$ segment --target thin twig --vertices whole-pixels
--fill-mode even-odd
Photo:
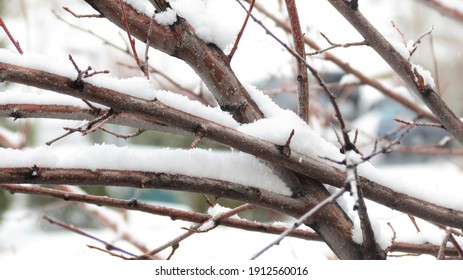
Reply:
[[[50,223],[56,225],[65,229],[94,240],[105,245],[105,247],[109,250],[119,251],[120,252],[133,257],[137,257],[138,256],[118,247],[107,242],[90,234],[79,229],[71,225],[69,225],[47,216],[42,217]]]
[[[295,222],[289,228],[279,235],[279,237],[269,244],[263,248],[251,257],[251,260],[255,260],[257,258],[272,247],[277,245],[294,230],[298,228],[301,225],[308,219],[317,213],[327,205],[334,202],[338,198],[344,194],[346,188],[341,188],[322,201],[303,215]]]
[[[66,7],[62,7],[63,9],[72,15],[77,18],[103,18],[105,17],[101,14],[91,14],[83,15],[79,15],[72,11],[70,8]]]
[[[447,244],[449,240],[451,233],[447,231],[445,236],[440,247],[436,258],[439,260],[444,260],[446,258],[445,254],[445,250],[447,246]]]
[[[140,61],[136,48],[135,44],[135,40],[132,36],[130,30],[128,20],[125,12],[124,5],[122,0],[119,0],[122,15],[122,19],[128,38],[133,54],[136,63],[144,74],[146,75],[147,71],[146,69],[146,65]]]
[[[95,205],[82,202],[78,204],[86,211],[89,212],[92,216],[96,218],[115,232],[120,234],[122,239],[130,243],[136,247],[142,252],[145,252],[149,250],[146,246],[125,229],[121,224],[114,220],[113,216],[109,215],[105,212],[98,210],[101,208],[91,207]],[[79,193],[83,195],[89,195],[84,190],[76,186],[62,185],[58,185],[57,189],[65,191],[71,193]]]
[[[144,132],[145,132],[145,130],[139,129],[135,132],[127,135],[123,135],[118,133],[113,132],[102,127],[99,127],[99,129],[105,132],[118,138],[120,138],[126,140],[138,136]]]
[[[296,59],[297,65],[297,76],[298,100],[298,115],[307,123],[309,123],[309,95],[308,72],[306,67],[304,63],[298,59]],[[285,2],[291,26],[293,41],[295,47],[295,51],[299,54],[300,57],[306,57],[305,49],[302,32],[300,24],[299,17],[295,0],[286,0]]]
[[[20,54],[23,55],[23,51],[18,41],[14,39],[13,35],[11,34],[1,16],[0,19],[0,25],[3,29],[7,35],[8,37],[15,47]]]
[[[105,253],[111,255],[111,256],[120,258],[126,260],[130,260],[133,258],[129,258],[119,254],[115,254],[115,253],[109,251],[102,248],[97,247],[92,245],[87,245],[88,248],[97,250]]]
[[[416,221],[415,217],[411,216],[413,215],[407,214],[408,217],[413,224],[415,228],[417,231],[417,233],[420,233],[421,231]]]
[[[237,49],[242,36],[247,25],[248,19],[249,21],[250,13],[251,13],[254,6],[255,0],[251,0],[250,6],[249,8],[249,12],[246,16],[242,26],[238,34],[234,44],[230,52],[227,57],[228,62],[230,63]]]
[[[218,222],[222,219],[228,218],[240,212],[251,209],[254,207],[252,204],[247,203],[228,211],[220,214],[216,216],[212,216],[209,220],[195,226],[191,227],[186,232],[179,236],[166,243],[151,251],[139,257],[143,258],[150,257],[155,255],[167,248],[172,247],[174,248],[179,246],[179,243],[189,237],[195,233],[205,232],[210,230],[216,227]],[[212,224],[212,226],[207,226],[208,224]],[[174,251],[173,251],[169,257],[171,257]]]
[[[354,46],[367,46],[368,44],[369,43],[365,40],[359,42],[343,43],[345,44],[334,43],[330,41],[330,40],[324,33],[320,32],[320,34],[330,45],[330,46],[324,49],[317,50],[313,52],[307,53],[307,55],[311,56],[321,54],[333,49],[338,48],[346,48]]]

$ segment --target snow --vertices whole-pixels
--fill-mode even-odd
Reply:
[[[151,17],[154,13],[155,9],[148,1],[138,0],[124,0],[124,2],[130,5],[134,8],[140,13],[146,14],[147,15]]]
[[[238,131],[242,132],[255,137],[266,140],[277,145],[285,145],[293,128],[295,132],[290,144],[290,148],[295,151],[299,152],[313,158],[317,158],[321,157],[328,158],[334,161],[341,161],[345,158],[339,151],[337,147],[323,138],[292,111],[282,109],[271,100],[270,98],[254,87],[247,85],[246,88],[260,109],[264,114],[266,118],[254,122],[249,124],[244,124],[239,127]],[[334,164],[330,161],[325,161],[330,164]]]
[[[380,246],[381,249],[385,249],[392,245],[392,232],[385,222],[381,223],[377,220],[371,220],[371,224],[374,234],[376,243]],[[363,244],[363,237],[359,219],[358,215],[354,221],[354,225],[352,235],[354,241],[358,244]],[[416,242],[416,239],[409,238],[408,242]],[[421,241],[417,244],[422,244]]]
[[[237,12],[238,8],[233,0],[170,0],[169,2],[171,6],[177,13],[177,14],[186,19],[194,28],[197,35],[207,43],[213,43],[223,50],[233,43],[240,28],[242,23],[239,23],[239,19],[244,18],[243,13],[239,14]]]
[[[15,90],[8,90],[0,92],[0,104],[4,105],[9,104],[25,104],[48,105],[58,105],[80,107],[80,108],[89,109],[88,105],[87,105],[80,99],[65,95],[53,92],[42,92],[38,93],[30,92],[22,92]],[[107,108],[99,104],[92,104],[96,107],[101,108]]]
[[[423,79],[424,83],[424,85],[430,86],[431,88],[435,88],[436,86],[436,85],[431,73],[427,70],[425,69],[421,66],[417,64],[413,64],[412,62],[412,71],[416,70]],[[418,82],[418,76],[417,78],[415,74],[415,81]]]
[[[163,25],[171,25],[177,21],[177,15],[175,11],[170,8],[167,8],[167,10],[156,14],[155,17],[155,21],[160,24]]]
[[[403,42],[395,41],[391,40],[390,42],[391,44],[396,50],[403,58],[408,60],[410,57],[410,52],[406,45],[405,46]]]
[[[366,162],[358,166],[358,172],[360,176],[364,176],[375,182],[386,186],[395,191],[409,195],[447,208],[463,211],[463,205],[460,201],[463,196],[463,190],[459,184],[463,179],[463,174],[456,166],[449,163],[424,164],[420,164],[404,167],[397,166],[381,167],[380,171],[370,163]]]
[[[81,168],[93,170],[100,169],[125,170],[168,173],[173,174],[180,174],[222,180],[265,189],[277,193],[285,195],[291,195],[290,191],[282,181],[268,167],[253,156],[238,152],[223,152],[199,149],[184,150],[180,149],[152,149],[128,147],[119,147],[105,144],[88,147],[42,147],[24,150],[0,149],[0,167],[31,167],[35,166],[53,168]]]

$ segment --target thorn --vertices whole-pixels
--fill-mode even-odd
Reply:
[[[289,157],[291,153],[290,144],[293,137],[295,133],[295,131],[293,128],[284,146],[281,146],[280,149],[283,155],[286,155],[284,156]]]

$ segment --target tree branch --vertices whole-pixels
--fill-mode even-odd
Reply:
[[[414,102],[402,96],[380,83],[378,80],[372,79],[353,67],[348,63],[341,60],[341,59],[329,52],[324,53],[324,59],[332,62],[338,66],[347,73],[351,73],[359,79],[362,84],[368,85],[376,89],[381,92],[388,97],[396,101],[402,105],[415,112],[420,116],[421,116],[435,122],[439,121],[435,116],[422,108]],[[275,16],[275,15],[266,10],[262,5],[256,3],[255,5],[256,9],[263,13],[266,16],[271,19],[280,27],[287,32],[291,32],[291,28],[289,24]],[[304,37],[304,43],[317,51],[323,49],[314,41],[307,37]]]
[[[105,105],[119,111],[129,113],[145,119],[154,120],[164,124],[176,127],[190,133],[194,133],[199,126],[205,129],[208,138],[250,154],[272,163],[328,184],[341,188],[344,184],[346,176],[345,172],[325,163],[293,150],[289,156],[282,154],[278,146],[268,142],[239,132],[235,130],[180,111],[167,106],[158,101],[144,100],[105,88],[101,88],[84,82],[82,88],[74,89],[72,80],[67,78],[37,70],[4,63],[0,63],[0,75],[6,80],[33,86],[58,92],[81,98]],[[443,207],[393,191],[389,188],[363,177],[359,177],[359,184],[367,198],[394,209],[408,213],[426,220],[444,224],[453,227],[463,227],[463,213]],[[311,204],[316,205],[320,200],[314,198]]]
[[[431,87],[420,82],[420,77],[409,62],[402,56],[363,15],[358,9],[352,9],[346,1],[336,0],[328,0],[338,11],[367,41],[370,46],[383,58],[405,83],[431,110],[439,119],[444,126],[459,142],[463,144],[463,123],[440,97],[440,95]]]
[[[307,123],[309,123],[309,97],[308,76],[308,72],[305,64],[298,59],[296,59],[297,67],[297,76],[298,94],[299,100],[298,113],[301,118]],[[291,25],[291,29],[293,37],[293,41],[296,51],[300,56],[304,58],[306,57],[305,48],[303,40],[303,35],[301,29],[297,8],[294,0],[286,0],[286,7],[288,12],[289,18]]]
[[[444,15],[452,18],[461,22],[463,22],[463,12],[455,8],[450,7],[448,6],[444,3],[440,1],[436,0],[420,0],[420,2],[424,3],[435,10]]]
[[[173,220],[180,220],[198,223],[203,223],[211,218],[210,215],[181,210],[167,207],[154,205],[138,201],[117,199],[104,196],[97,196],[86,194],[82,194],[52,189],[34,186],[28,186],[0,184],[0,189],[13,193],[20,193],[61,199],[72,202],[72,201],[112,207],[143,212],[157,215],[170,217]],[[230,218],[220,220],[220,225],[251,231],[274,234],[281,234],[287,227],[278,226],[256,222],[247,221],[243,219],[239,220]],[[289,234],[289,236],[309,240],[321,241],[322,239],[315,233],[305,230],[300,230],[296,229]]]
[[[127,4],[123,5],[132,35],[140,40],[145,42],[149,35],[149,42],[151,46],[169,55],[179,58],[188,64],[198,75],[215,97],[223,110],[230,112],[237,121],[247,123],[263,117],[262,113],[231,69],[228,63],[227,57],[222,51],[215,47],[209,45],[196,36],[194,30],[186,20],[180,18],[171,26],[164,26],[154,22],[150,25],[150,18],[146,15],[138,13],[134,8]],[[98,1],[100,0],[84,0],[96,10],[102,14],[110,21],[124,30],[124,23],[121,18],[118,0]],[[151,30],[147,29],[151,26]]]

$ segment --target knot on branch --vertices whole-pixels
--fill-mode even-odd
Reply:
[[[39,167],[37,167],[34,163],[34,166],[29,169],[26,175],[26,178],[29,179],[34,179],[38,177],[39,175]]]
[[[358,10],[358,5],[359,7],[358,0],[346,0],[344,1],[348,2],[348,4],[352,10]]]
[[[83,78],[86,78],[91,77],[98,74],[106,74],[110,73],[109,70],[105,70],[99,71],[95,70],[92,66],[88,66],[86,70],[81,70],[78,66],[76,62],[74,60],[71,54],[69,54],[69,59],[77,72],[77,77],[70,86],[72,89],[76,89],[80,91],[83,91],[84,85]]]

